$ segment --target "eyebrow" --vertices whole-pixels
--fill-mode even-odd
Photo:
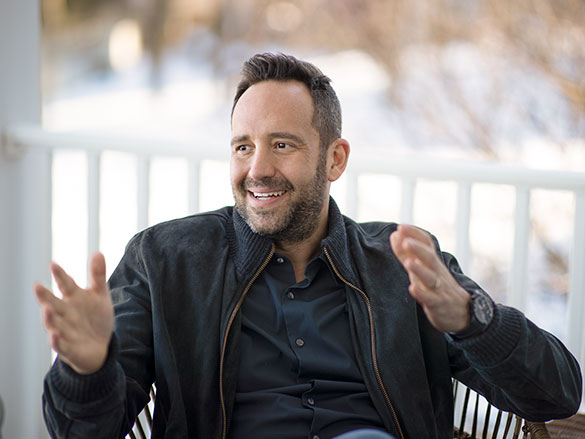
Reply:
[[[250,136],[248,135],[240,135],[242,136],[237,136],[232,138],[231,143],[232,147],[233,146],[236,144],[248,141],[250,138]]]
[[[306,142],[300,137],[294,134],[287,132],[272,132],[267,136],[271,139],[278,138],[287,139],[291,140],[300,145],[304,145]],[[246,142],[250,140],[250,135],[239,135],[241,136],[236,136],[232,138],[231,143],[232,146],[242,142]]]
[[[276,138],[289,139],[300,145],[304,145],[305,141],[300,137],[294,134],[286,132],[274,132],[269,134],[271,139]]]

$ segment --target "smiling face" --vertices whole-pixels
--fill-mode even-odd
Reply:
[[[311,236],[319,226],[323,227],[327,220],[329,177],[327,173],[327,155],[320,150],[318,133],[312,124],[313,104],[309,91],[302,83],[295,81],[262,81],[250,87],[242,96],[234,109],[232,120],[232,137],[230,169],[232,189],[238,211],[252,229],[259,234],[270,236],[277,241],[291,243],[299,242]]]

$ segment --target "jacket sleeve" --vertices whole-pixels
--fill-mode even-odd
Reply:
[[[464,339],[456,339],[446,334],[453,377],[477,391],[497,407],[503,410],[515,413],[531,421],[546,421],[552,419],[569,417],[579,409],[582,393],[582,378],[578,362],[563,344],[551,334],[539,328],[516,309],[497,304],[495,307],[493,320],[484,332]],[[455,259],[450,255],[443,253],[443,259],[458,282],[467,290],[478,286],[463,275]]]
[[[140,262],[138,240],[136,236],[128,245],[124,256],[109,281],[115,312],[115,329],[104,366],[94,374],[84,376],[76,373],[58,358],[45,378],[43,398],[43,413],[47,428],[52,438],[80,439],[85,438],[108,439],[123,438],[131,428],[136,416],[149,400],[149,388],[153,381],[153,368],[152,327],[147,278]]]

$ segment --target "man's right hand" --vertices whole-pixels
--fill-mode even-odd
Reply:
[[[58,298],[45,286],[38,284],[34,284],[34,292],[41,306],[44,324],[49,336],[49,343],[63,361],[79,374],[90,374],[99,370],[105,362],[114,327],[114,313],[111,299],[106,281],[106,271],[104,255],[97,253],[91,257],[89,270],[90,284],[87,289],[80,288],[70,276],[57,264],[51,262],[50,269],[62,294],[62,299]]]

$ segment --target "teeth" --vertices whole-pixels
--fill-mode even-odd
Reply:
[[[253,192],[254,197],[261,200],[265,200],[273,197],[277,197],[282,195],[286,192],[284,191],[280,191],[276,192],[271,192],[261,193]]]

